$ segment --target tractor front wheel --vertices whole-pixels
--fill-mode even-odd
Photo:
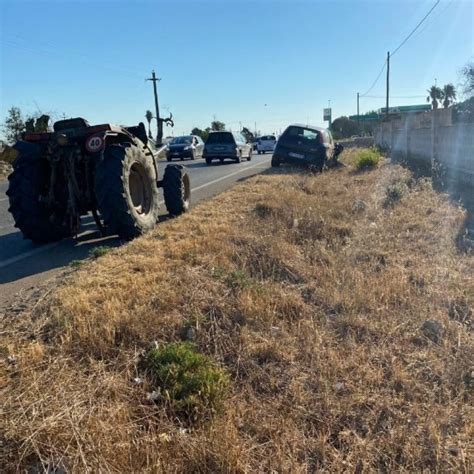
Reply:
[[[97,205],[99,211],[109,232],[127,240],[134,238],[150,230],[156,225],[159,209],[159,197],[153,158],[143,150],[130,143],[108,145],[105,151],[103,160],[98,163],[95,172],[95,190]]]
[[[168,165],[165,170],[163,181],[163,189],[165,205],[170,215],[175,216],[181,215],[189,209],[190,199],[190,180],[185,168],[181,165]]]

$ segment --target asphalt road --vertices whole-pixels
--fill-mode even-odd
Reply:
[[[20,231],[13,226],[13,220],[8,210],[9,202],[5,193],[8,186],[8,182],[0,182],[0,308],[11,302],[16,293],[26,289],[30,289],[40,282],[53,276],[59,270],[73,261],[83,259],[88,256],[91,249],[99,245],[118,246],[123,243],[116,237],[112,236],[103,238],[99,234],[91,217],[84,217],[83,222],[83,232],[76,238],[44,245],[38,245],[24,239]],[[229,162],[207,166],[203,160],[187,161],[183,163],[187,168],[190,176],[192,192],[191,199],[191,207],[200,201],[205,200],[230,187],[241,179],[261,172],[270,167],[271,154],[261,155],[254,154],[250,162],[244,161],[240,164]],[[167,163],[162,161],[159,166],[161,176]],[[163,217],[167,214],[163,203],[162,208]]]

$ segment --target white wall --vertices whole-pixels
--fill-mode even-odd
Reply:
[[[389,149],[393,158],[402,158],[408,161],[421,161],[431,167],[434,161],[438,161],[443,164],[450,178],[465,185],[474,186],[474,123],[452,123],[450,109],[430,112],[382,123],[377,128],[375,132],[375,143]]]

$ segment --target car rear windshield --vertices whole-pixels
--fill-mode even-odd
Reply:
[[[171,144],[191,144],[192,142],[192,137],[190,136],[181,136],[179,137],[175,137],[171,142]]]
[[[234,144],[235,142],[233,135],[229,132],[217,132],[213,133],[210,133],[208,138],[206,142],[208,144],[214,144],[218,143],[227,144]]]
[[[313,129],[303,127],[295,126],[290,126],[283,134],[280,140],[286,143],[305,142],[312,145],[316,143],[320,143],[320,132]]]
[[[274,141],[276,140],[275,136],[263,136],[259,138],[261,139],[259,140],[264,141]]]

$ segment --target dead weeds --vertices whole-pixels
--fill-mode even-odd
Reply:
[[[383,162],[371,172],[355,173],[350,149],[344,156],[345,167],[316,176],[284,168],[250,179],[207,203],[197,206],[190,214],[158,226],[154,232],[76,269],[75,275],[29,315],[3,320],[0,370],[1,408],[0,463],[11,472],[34,466],[61,467],[72,472],[222,472],[401,471],[472,471],[474,428],[472,405],[473,338],[472,315],[474,292],[472,255],[459,253],[455,241],[465,214],[423,181],[414,181],[406,170]],[[141,383],[140,358],[154,340],[162,344],[187,340],[230,373],[231,391],[223,410],[205,422],[186,425],[162,405],[148,402],[148,382]],[[436,320],[442,329],[435,343],[420,330],[426,320]]]

